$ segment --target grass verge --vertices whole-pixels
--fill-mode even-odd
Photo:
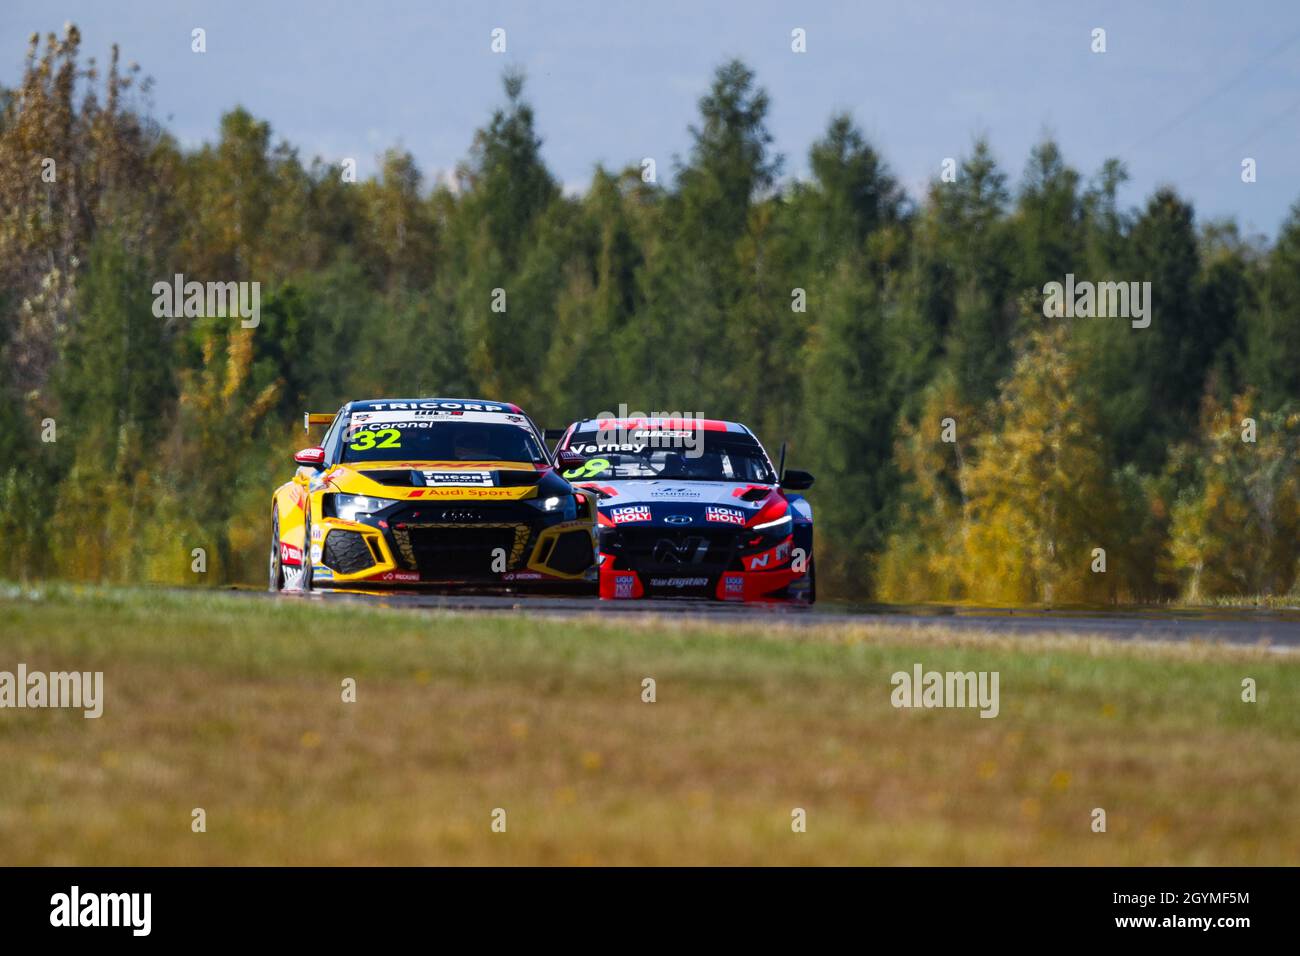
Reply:
[[[0,864],[1285,864],[1300,861],[1300,656],[1256,648],[1115,643],[1074,636],[1006,637],[899,626],[812,626],[590,616],[563,619],[400,610],[351,603],[192,593],[54,587],[0,591],[0,669],[103,671],[106,703],[98,721],[67,710],[0,710]],[[919,663],[929,671],[999,671],[1001,713],[983,720],[975,710],[910,710],[891,707],[891,674]],[[791,832],[793,809],[806,810],[807,833]],[[1258,702],[1240,700],[1246,677],[1258,682]],[[206,811],[207,832],[191,832],[192,809]],[[1092,832],[1093,808],[1106,810],[1107,833]],[[489,828],[494,808],[506,810],[506,833]],[[642,702],[642,680],[655,679],[657,702]],[[341,684],[356,679],[357,702],[342,702]]]

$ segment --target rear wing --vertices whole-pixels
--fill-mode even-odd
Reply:
[[[304,414],[304,430],[308,432],[313,425],[327,425],[331,423],[335,417],[335,413],[314,413],[308,412]]]

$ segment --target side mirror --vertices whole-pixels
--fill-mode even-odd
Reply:
[[[323,447],[316,446],[300,449],[293,458],[298,465],[319,469],[324,466],[325,454]]]
[[[785,471],[781,481],[781,487],[786,490],[799,491],[806,490],[812,487],[814,483],[814,477],[810,472],[790,469]]]
[[[562,470],[566,470],[579,467],[585,463],[587,459],[582,455],[568,448],[559,450],[556,454],[556,468]]]

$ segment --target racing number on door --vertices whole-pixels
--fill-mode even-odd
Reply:
[[[593,478],[610,467],[609,461],[604,458],[594,458],[585,462],[579,467],[563,472],[563,478],[568,479],[584,479]]]
[[[370,430],[364,430],[357,432],[354,436],[353,441],[349,446],[350,450],[362,451],[374,448],[400,448],[400,433],[398,429],[387,428],[374,431]],[[383,436],[383,440],[378,440]]]

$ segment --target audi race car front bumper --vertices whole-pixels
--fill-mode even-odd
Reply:
[[[493,501],[398,501],[374,513],[358,515],[349,520],[326,514],[311,527],[311,553],[314,586],[329,588],[371,588],[461,586],[527,588],[592,591],[596,581],[595,542],[591,519],[581,513],[587,502],[578,497],[577,512],[544,512],[527,500]]]

